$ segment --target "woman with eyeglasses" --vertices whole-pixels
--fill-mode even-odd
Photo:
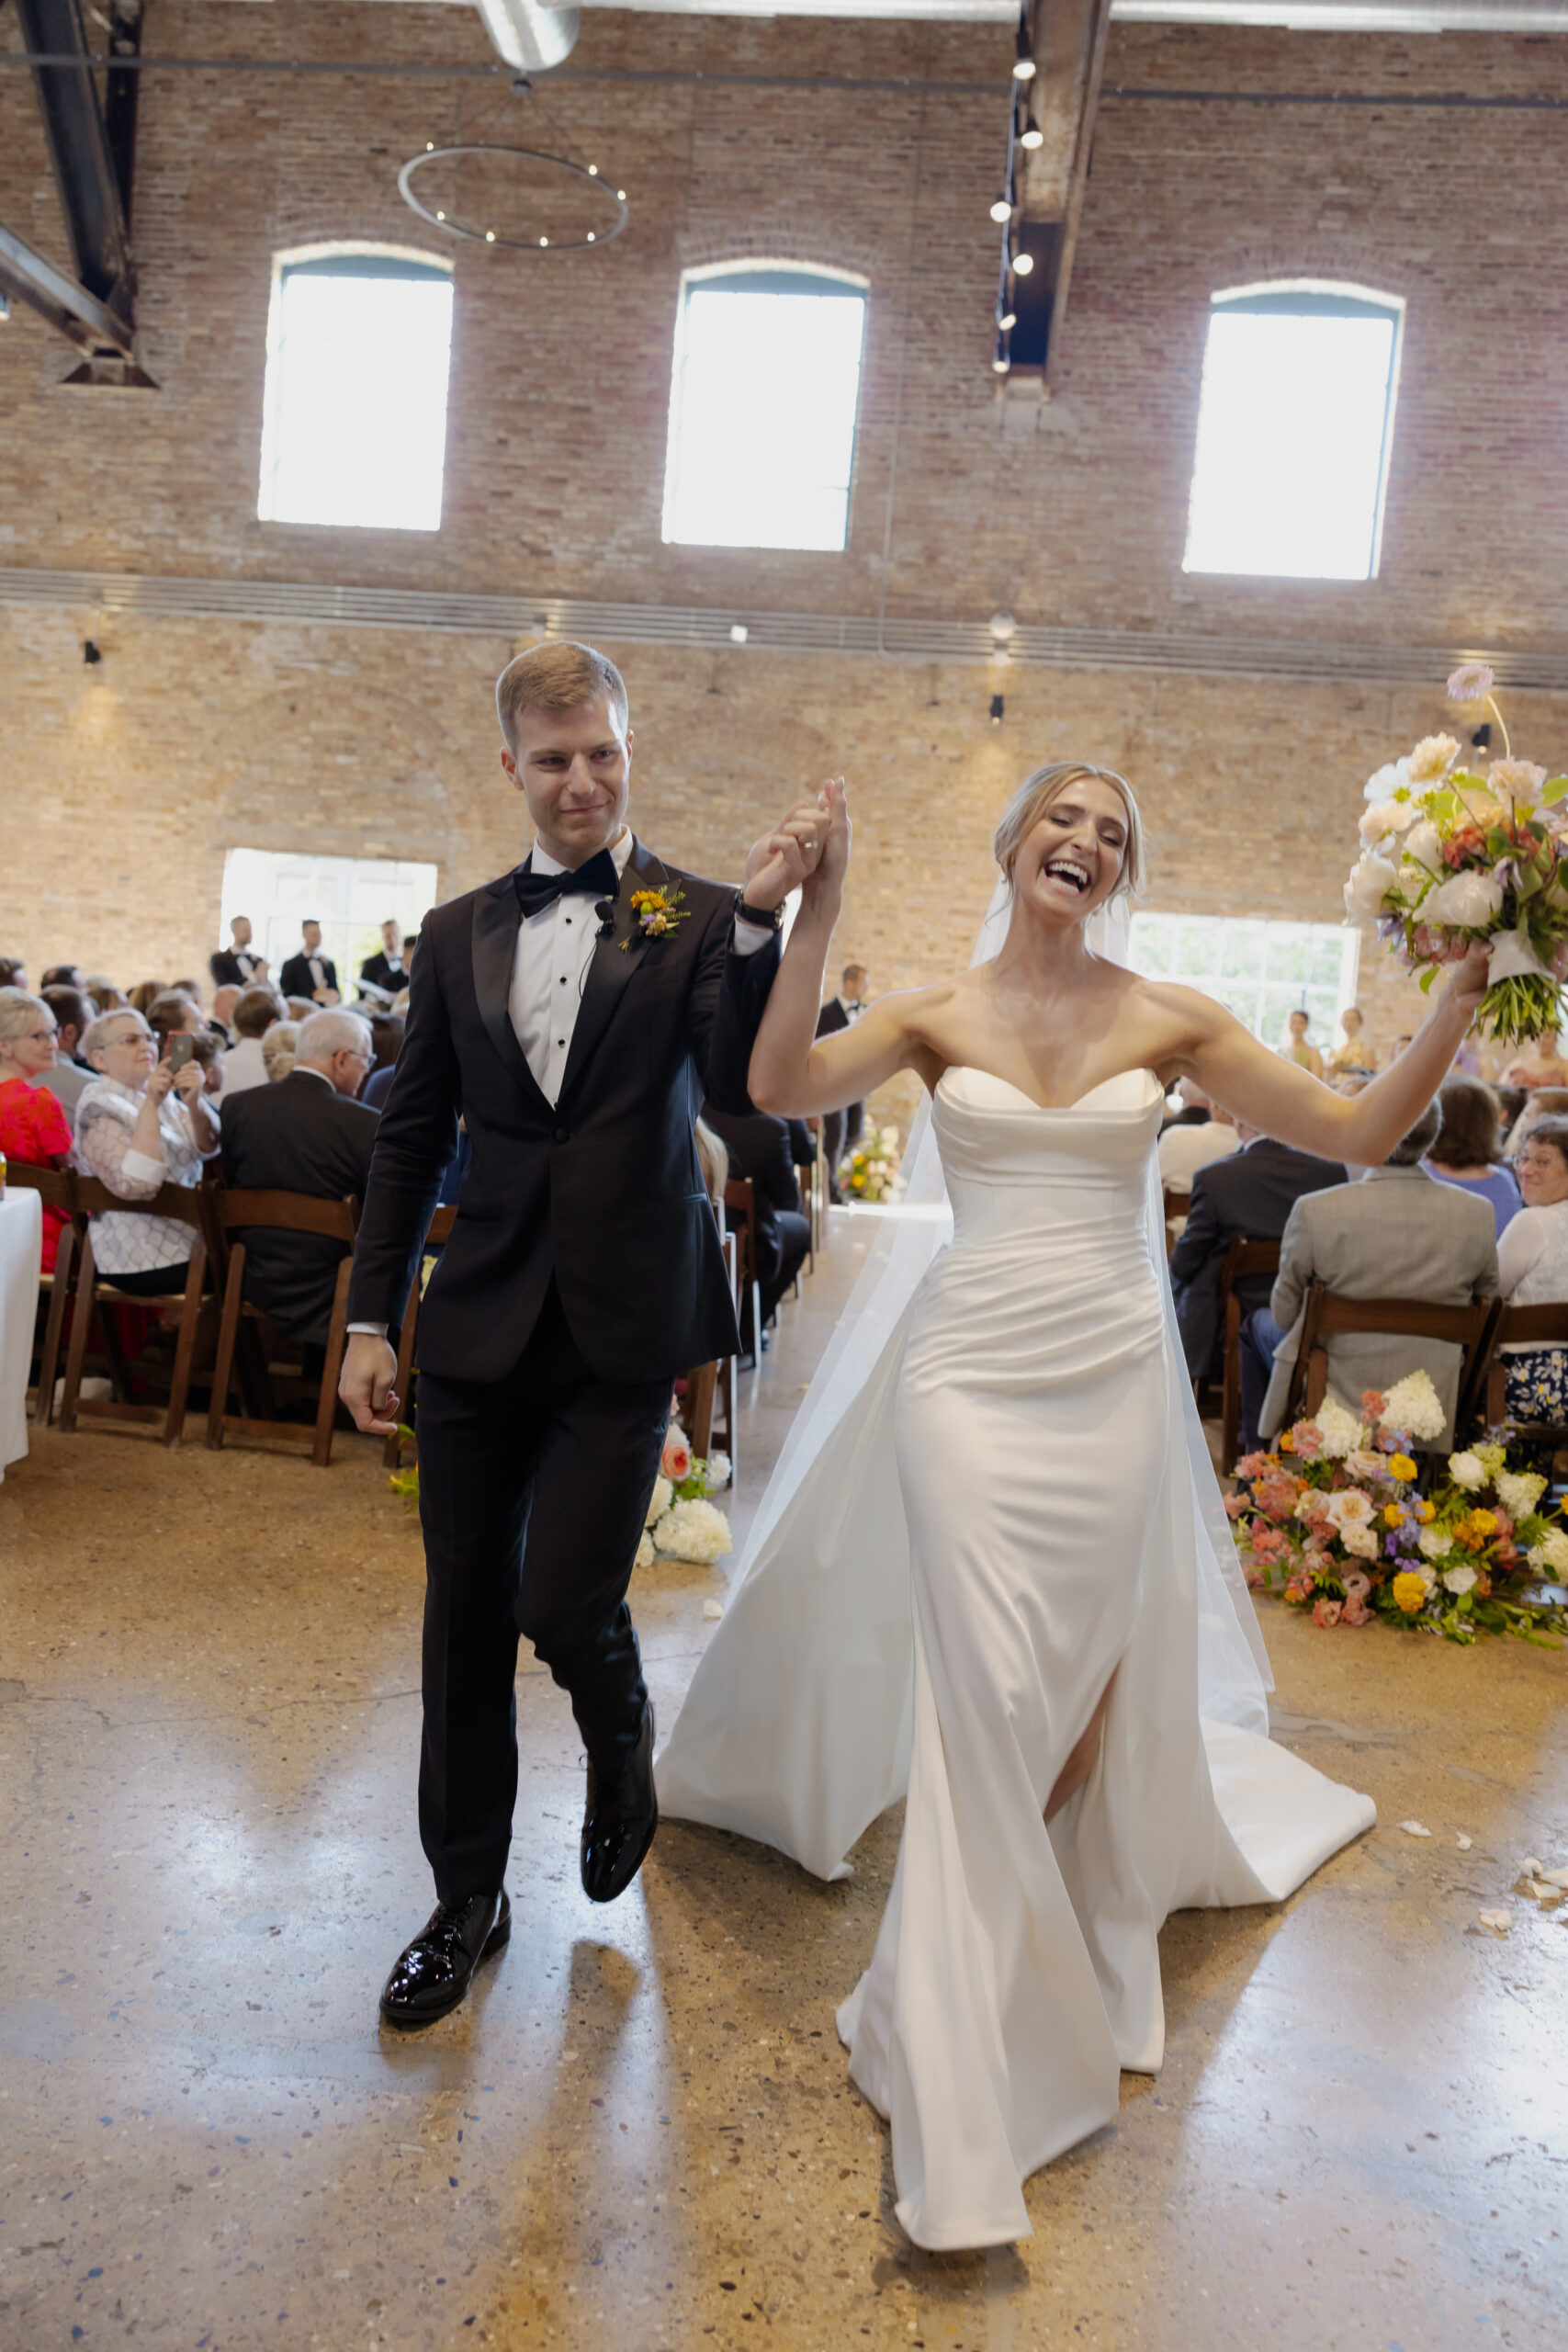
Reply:
[[[1499,1294],[1512,1304],[1526,1306],[1568,1301],[1568,1117],[1541,1118],[1530,1129],[1513,1163],[1525,1205],[1511,1220],[1498,1242]],[[1506,1350],[1506,1409],[1509,1419],[1527,1423],[1568,1423],[1568,1350],[1512,1347]]]
[[[72,1144],[72,1127],[59,1099],[42,1080],[56,1060],[56,1022],[49,1007],[39,998],[12,986],[0,989],[0,1150],[7,1160],[56,1170],[63,1164]],[[43,1213],[42,1267],[51,1272],[55,1264],[61,1232],[67,1221],[63,1212],[45,1206]]]
[[[71,1164],[130,1204],[151,1201],[164,1182],[192,1187],[199,1182],[204,1163],[217,1155],[221,1140],[218,1119],[204,1099],[205,1071],[195,1057],[176,1071],[169,1060],[160,1060],[155,1034],[140,1012],[127,1010],[103,1015],[89,1027],[83,1041],[84,1054],[98,1075],[79,1098]],[[95,1215],[91,1227],[96,1269],[123,1292],[150,1297],[166,1296],[185,1288],[193,1229],[164,1217],[152,1217],[129,1208]]]

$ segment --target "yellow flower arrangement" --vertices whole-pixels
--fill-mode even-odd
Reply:
[[[645,938],[660,938],[671,933],[680,923],[688,918],[690,910],[683,906],[683,893],[678,886],[668,889],[646,888],[633,892],[629,903],[638,932]],[[629,950],[634,933],[622,942],[623,953]]]
[[[1382,1515],[1384,1524],[1391,1528],[1396,1528],[1405,1523],[1406,1514],[1403,1508],[1396,1503],[1391,1503],[1385,1507]]]
[[[1407,1482],[1415,1479],[1417,1475],[1417,1465],[1415,1460],[1406,1454],[1396,1453],[1390,1458],[1389,1466],[1390,1474],[1397,1479]]]
[[[1394,1577],[1392,1586],[1392,1595],[1397,1606],[1407,1614],[1415,1614],[1423,1607],[1427,1595],[1427,1583],[1423,1577],[1412,1571],[1404,1571]]]
[[[1436,1517],[1436,1508],[1428,1499],[1419,1499],[1415,1506],[1416,1517],[1421,1524],[1430,1524]]]

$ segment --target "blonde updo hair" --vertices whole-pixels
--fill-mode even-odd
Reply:
[[[1111,898],[1140,895],[1145,883],[1146,860],[1145,831],[1139,807],[1130,786],[1119,774],[1103,767],[1081,762],[1057,762],[1042,766],[1027,776],[1015,793],[993,833],[993,852],[1010,886],[1018,850],[1044,812],[1069,786],[1087,778],[1107,782],[1122,796],[1127,816],[1128,836],[1122,875]]]

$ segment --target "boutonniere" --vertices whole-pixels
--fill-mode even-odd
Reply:
[[[665,888],[640,888],[631,895],[630,905],[637,929],[622,942],[623,952],[628,951],[634,936],[653,939],[668,936],[689,917],[690,910],[683,905],[684,894],[677,885]]]

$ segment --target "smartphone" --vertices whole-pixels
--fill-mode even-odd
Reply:
[[[170,1037],[167,1058],[171,1069],[177,1072],[189,1063],[193,1057],[195,1039],[189,1033],[180,1033]]]

